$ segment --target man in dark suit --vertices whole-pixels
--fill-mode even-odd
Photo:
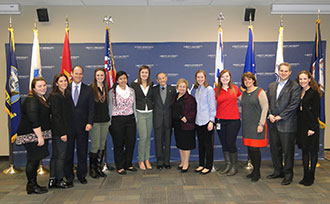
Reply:
[[[87,164],[88,142],[88,133],[92,128],[94,112],[94,100],[92,88],[82,82],[84,71],[81,66],[74,66],[71,73],[73,81],[70,85],[70,87],[72,98],[72,134],[68,138],[67,155],[65,169],[65,176],[70,186],[73,186],[74,173],[73,171],[74,153],[75,145],[77,148],[77,171],[76,173],[79,181],[83,184],[87,183],[86,177],[87,173]]]
[[[268,88],[267,95],[269,103],[269,121],[268,121],[270,133],[270,147],[274,169],[273,174],[267,176],[268,179],[283,178],[282,185],[288,185],[292,182],[293,176],[294,155],[295,149],[295,134],[297,126],[297,118],[296,114],[300,99],[301,90],[299,86],[296,82],[289,79],[292,72],[291,67],[289,63],[284,62],[279,65],[279,80],[270,84]],[[284,155],[284,167],[283,164],[283,153]]]
[[[157,161],[157,168],[161,170],[164,166],[167,170],[171,168],[170,163],[170,152],[171,134],[170,117],[171,107],[171,102],[176,93],[176,89],[172,86],[167,84],[167,78],[166,74],[161,72],[157,74],[156,79],[159,84],[153,87],[153,101],[154,105],[153,114],[154,138],[155,142],[155,149]]]

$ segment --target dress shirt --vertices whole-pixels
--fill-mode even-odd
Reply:
[[[73,98],[74,100],[74,92],[77,85],[78,87],[77,86],[78,89],[78,100],[79,98],[81,87],[82,82],[81,82],[77,84],[74,82],[72,82],[71,87],[72,100]]]
[[[210,121],[214,122],[216,114],[216,106],[215,93],[213,89],[209,86],[205,88],[204,84],[203,86],[199,86],[195,93],[195,97],[197,104],[197,111],[195,123],[196,124],[200,126],[207,124]]]
[[[278,83],[277,90],[276,97],[277,100],[283,88],[289,79],[286,80],[281,82],[280,80]]]

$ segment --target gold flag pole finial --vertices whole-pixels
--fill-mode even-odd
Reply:
[[[250,11],[249,18],[249,24],[251,27],[252,23],[252,15]]]
[[[223,26],[222,25],[222,21],[225,19],[223,14],[224,13],[220,12],[217,19],[219,22],[219,27]]]
[[[68,28],[69,28],[69,22],[68,15],[66,18],[65,27]]]
[[[12,28],[12,19],[10,15],[9,24],[9,28]]]
[[[318,9],[318,20],[320,20],[320,9]]]
[[[106,23],[106,24],[108,27],[111,21],[112,25],[114,22],[112,18],[112,16],[106,16],[103,18],[103,22]]]
[[[34,30],[37,30],[37,21],[35,19],[34,24]]]
[[[283,15],[281,13],[280,20],[280,27],[283,27],[284,23],[283,19]]]

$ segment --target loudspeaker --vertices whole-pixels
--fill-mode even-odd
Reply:
[[[36,10],[37,12],[39,22],[49,22],[49,20],[47,8],[40,8]]]
[[[254,21],[255,15],[255,13],[256,9],[254,8],[246,8],[245,10],[245,14],[244,21],[249,21],[250,15],[251,13],[251,21]]]

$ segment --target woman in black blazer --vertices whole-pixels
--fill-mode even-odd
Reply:
[[[50,162],[50,171],[49,188],[66,188],[71,187],[63,180],[64,174],[64,164],[66,153],[67,143],[67,139],[71,132],[71,100],[70,93],[68,87],[68,79],[66,75],[62,74],[57,74],[54,78],[52,85],[52,90],[48,100],[51,109],[52,115],[52,156]]]
[[[302,180],[298,183],[307,186],[313,185],[315,175],[315,171],[318,158],[319,144],[319,122],[318,122],[320,110],[320,98],[322,94],[318,85],[309,71],[303,70],[297,76],[297,81],[302,88],[300,104],[298,110],[298,128],[296,141],[298,146],[298,148],[302,149],[302,159],[304,171],[304,175]]]
[[[46,103],[46,99],[45,95],[47,90],[46,82],[44,78],[40,77],[37,77],[32,80],[31,89],[23,103],[21,107],[21,118],[17,133],[19,134],[16,140],[16,144],[23,144],[27,152],[26,174],[28,181],[26,188],[27,194],[40,194],[48,192],[47,188],[38,185],[37,180],[37,171],[40,161],[45,158],[49,155],[48,148],[48,141],[47,139],[51,138],[51,133],[50,112],[48,104]]]

